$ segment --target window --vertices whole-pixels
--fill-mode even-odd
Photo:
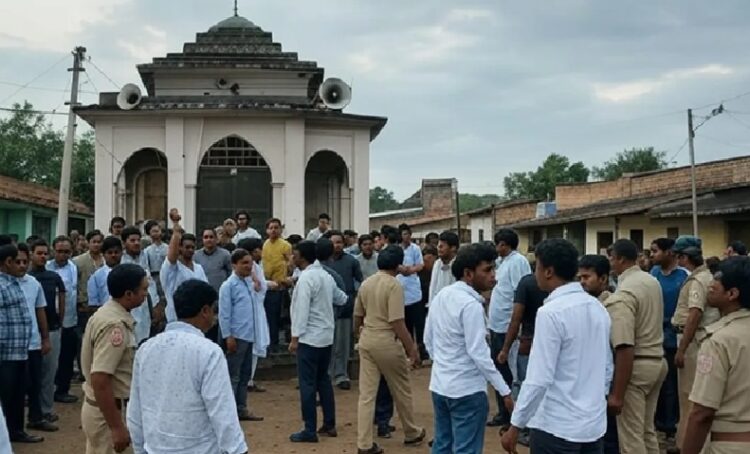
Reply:
[[[597,232],[597,251],[602,255],[607,255],[607,248],[614,243],[614,234],[610,230],[605,232]]]
[[[543,239],[543,231],[538,229],[537,230],[533,230],[532,233],[531,245],[534,246],[538,245]]]
[[[484,240],[484,229],[479,229],[478,232],[478,240],[479,242],[483,242]]]
[[[641,229],[633,229],[635,230],[630,230],[630,238],[636,245],[639,251],[643,251],[644,233],[645,232]]]
[[[667,238],[673,239],[677,239],[679,236],[679,228],[677,227],[671,227],[667,228]]]
[[[51,238],[52,232],[52,220],[50,217],[33,215],[32,220],[32,233],[37,235],[41,238],[49,242],[53,239]]]
[[[268,166],[264,159],[252,145],[243,139],[235,136],[229,136],[222,139],[211,146],[202,159],[201,166],[216,167],[242,167],[267,168]]]

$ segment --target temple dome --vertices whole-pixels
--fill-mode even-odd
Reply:
[[[258,28],[253,22],[241,16],[235,15],[223,20],[212,27],[208,30],[211,32],[217,31],[221,29],[251,29]]]

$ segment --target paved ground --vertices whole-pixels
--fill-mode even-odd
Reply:
[[[263,382],[268,392],[260,394],[249,394],[253,411],[265,417],[265,421],[256,423],[241,423],[246,434],[251,453],[272,454],[330,453],[345,454],[356,453],[356,430],[357,400],[356,381],[351,391],[336,391],[337,416],[339,437],[335,439],[324,438],[316,445],[295,445],[288,441],[289,434],[301,428],[298,392],[293,381]],[[56,410],[61,416],[59,433],[44,434],[46,442],[36,445],[14,445],[15,454],[30,454],[83,453],[85,444],[80,427],[80,404],[64,405],[58,404]],[[415,409],[418,422],[427,428],[428,434],[432,436],[432,408],[428,389],[429,369],[422,369],[414,372],[412,382],[415,400]],[[403,433],[400,426],[391,440],[377,440],[388,454],[427,453],[429,449],[426,443],[422,447],[407,448],[402,445]],[[484,453],[502,453],[496,429],[487,429]],[[519,454],[527,454],[528,450],[520,446]],[[76,387],[73,392],[80,395],[80,387]],[[393,422],[399,427],[397,416]]]

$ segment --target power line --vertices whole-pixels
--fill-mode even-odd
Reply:
[[[689,139],[686,138],[685,140],[676,152],[667,161],[668,164],[673,162],[675,159],[682,151],[688,143]]]
[[[736,144],[729,142],[703,134],[697,137],[699,137],[702,139],[707,139],[710,141],[718,143],[726,146],[738,148],[746,150],[750,150],[750,145],[742,145]]]
[[[99,91],[96,85],[93,81],[88,74],[88,72],[84,72],[85,76],[86,76],[87,80],[92,86],[96,92],[97,94]],[[80,93],[80,90],[79,91]]]
[[[29,86],[34,82],[43,76],[48,73],[62,62],[68,58],[69,58],[69,54],[66,53],[61,59],[56,62],[51,66],[40,73],[28,82],[22,85],[15,91],[6,97],[0,100],[0,104],[4,104],[8,100],[17,94],[21,91]]]
[[[730,112],[724,112],[727,113],[732,120],[744,127],[748,129],[750,129],[750,124],[746,123],[745,121],[741,120],[734,115]]]
[[[69,89],[59,89],[48,87],[29,86],[25,86],[22,84],[6,81],[0,81],[0,85],[4,85],[25,88],[25,89],[42,91],[53,92],[58,92],[65,93],[69,92]],[[81,91],[81,93],[96,94],[95,92]]]
[[[90,55],[89,54],[87,61],[117,89],[121,89],[121,85],[118,84],[111,78],[102,70],[98,67],[92,59]]]
[[[57,112],[53,110],[52,111],[34,110],[19,108],[12,108],[0,107],[0,111],[11,112],[26,112],[38,114],[53,115],[68,115],[68,112]]]

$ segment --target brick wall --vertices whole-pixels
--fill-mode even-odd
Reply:
[[[556,186],[556,201],[558,210],[564,210],[583,206],[604,200],[651,195],[667,192],[676,192],[689,191],[691,187],[690,172],[690,166],[686,166],[668,170],[627,175],[615,181],[565,185]],[[719,188],[750,182],[750,157],[740,157],[701,164],[696,166],[696,184],[698,189]]]
[[[506,207],[501,206],[496,209],[495,214],[495,225],[499,227],[508,225],[535,218],[536,212],[537,202],[526,202],[524,203],[511,205]]]
[[[445,216],[455,214],[455,197],[453,189],[453,179],[426,179],[422,181],[422,204],[425,215],[430,217],[439,216]]]

